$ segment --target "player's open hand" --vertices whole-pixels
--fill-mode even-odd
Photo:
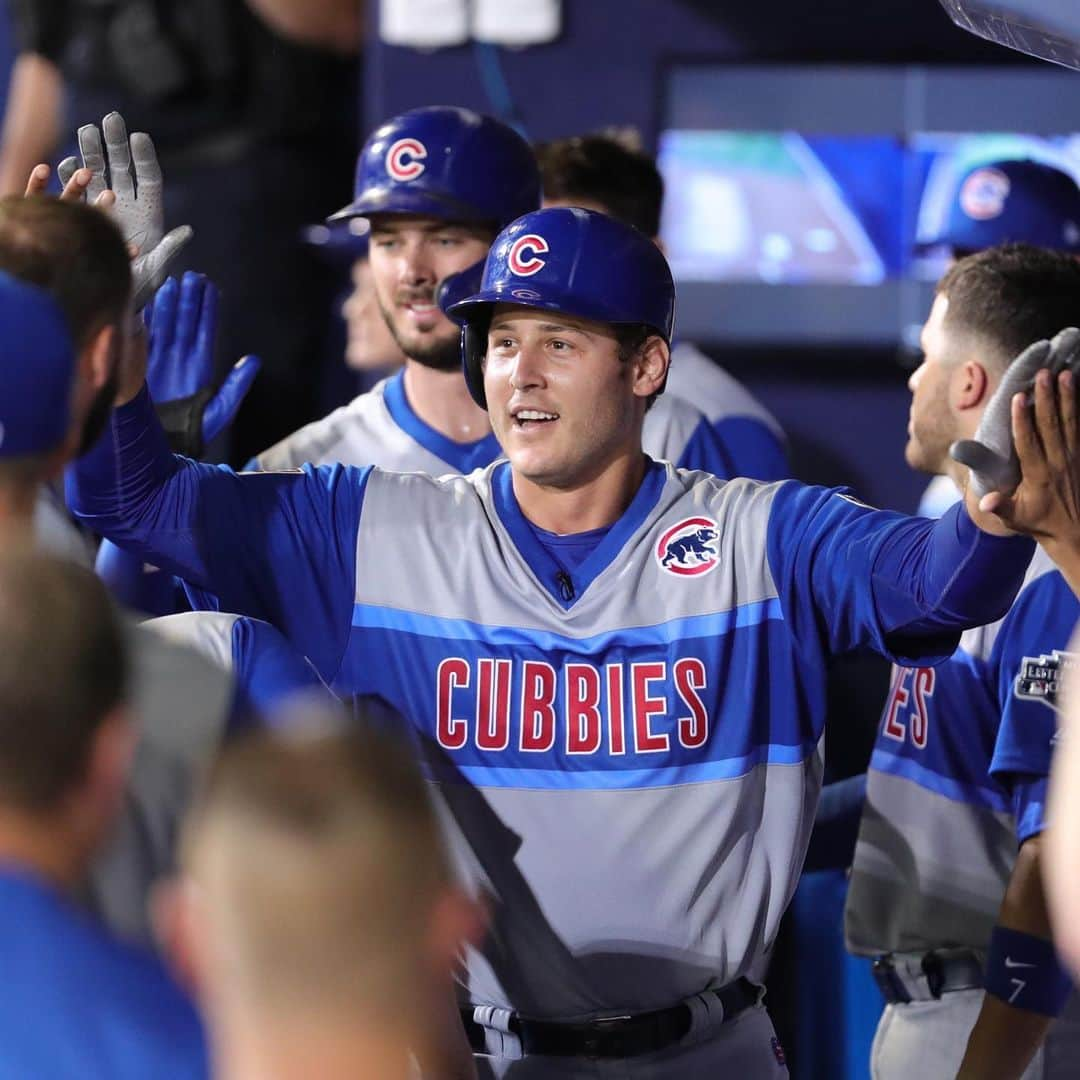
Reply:
[[[981,498],[978,509],[997,516],[1010,530],[1027,534],[1051,546],[1064,545],[1080,550],[1080,418],[1077,407],[1078,376],[1069,368],[1057,374],[1045,369],[1038,372],[1033,393],[1033,408],[1023,393],[1014,394],[1011,403],[1012,430],[1022,479],[1013,492],[992,491]]]
[[[74,167],[65,171],[66,180],[59,196],[60,201],[80,201],[84,199],[91,182],[93,174],[89,169]],[[51,170],[48,164],[42,163],[35,166],[31,171],[24,192],[24,197],[47,194],[48,182],[51,175]],[[94,199],[94,205],[107,210],[111,208],[115,202],[115,194],[110,191],[103,191]],[[75,162],[75,158],[68,161]]]
[[[122,116],[114,111],[103,119],[100,131],[96,125],[85,125],[77,131],[82,167],[76,157],[70,157],[61,162],[58,171],[66,193],[78,173],[89,171],[90,177],[84,188],[88,201],[110,208],[132,253],[133,291],[136,312],[144,307],[167,277],[170,266],[193,235],[190,226],[181,226],[166,234],[164,230],[163,185],[162,174],[153,143],[148,134],[137,132],[129,136]]]
[[[1033,343],[1011,363],[987,405],[974,438],[957,442],[950,448],[950,456],[971,470],[970,486],[978,497],[993,491],[1009,494],[1015,490],[1021,479],[1021,470],[1015,445],[1012,424],[1012,399],[1018,393],[1029,394],[1034,386],[1037,373],[1044,369],[1054,376],[1065,370],[1080,371],[1080,330],[1066,327],[1050,341],[1043,340]]]

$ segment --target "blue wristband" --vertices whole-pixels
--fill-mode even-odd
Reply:
[[[1045,939],[998,925],[993,929],[987,960],[985,990],[1009,1005],[1051,1017],[1059,1015],[1072,989],[1071,979],[1059,964],[1053,943]]]

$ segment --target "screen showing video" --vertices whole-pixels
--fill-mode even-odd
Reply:
[[[686,281],[877,285],[889,279],[937,280],[944,267],[945,253],[926,249],[942,226],[959,177],[976,166],[1000,159],[1029,158],[1060,167],[1080,179],[1080,134],[1033,136],[1004,133],[911,132],[905,135],[881,134],[810,135],[792,131],[669,130],[661,135],[658,161],[667,185],[662,235],[675,276]]]

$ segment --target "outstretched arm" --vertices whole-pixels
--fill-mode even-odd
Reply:
[[[115,411],[105,436],[68,470],[68,505],[91,529],[125,546],[139,557],[218,595],[223,609],[260,618],[277,626],[316,667],[324,681],[333,681],[348,637],[355,586],[356,539],[368,471],[338,467],[240,476],[225,467],[205,465],[171,453],[145,388]]]

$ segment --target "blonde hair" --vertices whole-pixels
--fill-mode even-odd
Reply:
[[[391,1016],[414,1004],[426,957],[432,910],[450,880],[450,869],[425,785],[402,746],[367,729],[321,730],[305,735],[260,732],[233,743],[214,765],[185,828],[180,860],[211,911],[225,955],[221,958],[238,993],[260,1008],[356,1010]]]

